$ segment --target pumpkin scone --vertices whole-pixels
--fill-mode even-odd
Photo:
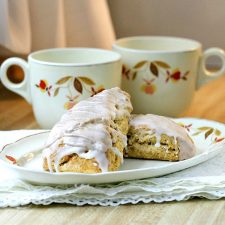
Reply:
[[[176,161],[182,160],[190,158],[194,156],[196,152],[195,146],[192,140],[189,136],[185,129],[170,119],[162,116],[148,114],[146,115],[132,115],[130,122],[130,126],[128,134],[128,144],[125,153],[125,157],[148,159]]]
[[[98,173],[117,170],[123,161],[123,151],[127,144],[127,140],[128,124],[132,108],[129,95],[125,92],[118,88],[112,88],[101,92],[94,96],[80,102],[62,116],[61,120],[55,125],[51,131],[44,150],[43,151],[43,168],[48,171],[53,172],[68,172],[91,173]]]

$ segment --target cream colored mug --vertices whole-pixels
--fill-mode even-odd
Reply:
[[[75,105],[79,101],[111,87],[120,86],[121,82],[121,64],[120,55],[112,51],[88,48],[67,48],[63,49],[48,49],[39,51],[32,53],[28,56],[28,62],[19,58],[9,58],[1,65],[1,80],[4,86],[22,96],[32,105],[34,114],[39,125],[43,128],[51,128],[60,118],[63,113]],[[23,69],[25,76],[23,81],[19,84],[15,84],[10,81],[7,76],[7,70],[12,65],[18,65]]]
[[[117,40],[113,45],[113,50],[117,52],[121,55],[123,64],[122,79],[122,88],[126,91],[130,93],[134,109],[134,113],[151,113],[174,117],[177,116],[187,109],[191,102],[195,92],[195,90],[207,82],[215,78],[225,74],[225,55],[223,50],[218,48],[211,48],[202,53],[202,47],[200,43],[196,41],[188,39],[172,37],[144,36],[140,37],[130,37]],[[216,56],[220,58],[222,62],[222,65],[219,71],[211,72],[206,69],[206,59],[211,56]]]

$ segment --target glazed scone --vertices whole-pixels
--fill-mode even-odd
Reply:
[[[130,121],[130,126],[128,134],[128,144],[125,153],[126,157],[147,159],[164,160],[175,161],[182,160],[190,158],[194,156],[196,151],[195,146],[192,140],[187,133],[185,129],[166,117],[149,114],[145,115],[133,115]]]
[[[117,170],[123,161],[123,151],[127,144],[127,140],[128,124],[132,108],[129,95],[118,88],[111,88],[113,89],[106,90],[96,95],[85,100],[81,101],[65,114],[64,114],[59,122],[52,128],[43,153],[43,168],[48,171],[53,172],[68,172],[91,173],[97,173]]]

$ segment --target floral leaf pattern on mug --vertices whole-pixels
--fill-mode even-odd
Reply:
[[[59,89],[61,88],[57,87],[54,92],[54,97],[58,95],[59,91]]]
[[[96,94],[100,93],[101,91],[105,90],[104,86],[102,85],[101,85],[95,89],[94,87],[91,87],[91,91],[92,91],[91,97],[95,95]]]
[[[137,63],[133,68],[135,69],[139,69],[147,63],[149,62],[147,61],[141,61]]]
[[[185,80],[187,80],[187,75],[188,75],[190,71],[187,71],[182,75],[179,69],[177,69],[173,70],[170,74],[170,71],[167,70],[166,72],[167,74],[166,84],[169,80],[173,80],[171,81],[176,82],[182,79]]]
[[[51,96],[51,92],[50,92],[52,88],[52,85],[48,85],[48,82],[45,80],[40,80],[39,84],[36,84],[35,86],[40,89],[43,93],[47,92],[48,95]]]
[[[164,62],[160,61],[154,61],[158,66],[164,68],[165,69],[169,69],[170,67],[170,65]]]
[[[130,80],[132,81],[136,79],[139,73],[144,71],[145,75],[145,78],[143,79],[143,83],[141,86],[141,91],[149,95],[151,95],[155,93],[157,88],[156,84],[152,83],[160,76],[164,76],[165,78],[165,83],[167,83],[171,81],[172,83],[176,83],[181,80],[186,81],[190,72],[189,70],[184,72],[184,73],[178,68],[172,69],[170,65],[168,63],[161,61],[158,60],[150,61],[143,60],[143,61],[138,62],[131,68],[126,65],[123,65],[122,70],[122,75],[123,79]],[[155,80],[150,78],[155,77]]]
[[[137,75],[137,72],[134,72],[132,76],[132,80],[135,80]]]
[[[155,62],[151,62],[150,65],[150,70],[153,75],[157,77],[158,77],[158,73],[159,73],[157,66],[153,63]]]
[[[85,84],[90,85],[95,85],[95,82],[89,78],[88,77],[84,77],[80,76],[79,79],[80,80],[84,82]]]
[[[55,83],[59,85],[66,83],[69,79],[72,79],[72,76],[68,76],[64,77],[60,79]]]
[[[78,76],[74,77],[69,75],[63,77],[56,81],[54,85],[49,85],[47,81],[48,80],[42,80],[37,84],[34,85],[43,93],[47,93],[49,97],[55,97],[59,95],[61,89],[66,89],[67,91],[67,95],[65,96],[67,100],[64,104],[64,108],[68,110],[78,103],[80,99],[79,99],[84,93],[84,92],[88,93],[89,96],[93,96],[98,93],[106,89],[104,87],[103,85],[98,86],[97,87],[95,82],[90,78],[85,76]],[[75,90],[75,94],[74,96],[74,92]]]
[[[79,79],[77,77],[76,79],[75,77],[74,81],[73,85],[74,83],[74,88],[80,93],[82,94],[83,90],[83,87]]]
[[[156,80],[154,79],[149,80],[143,79],[144,83],[141,87],[141,91],[142,91],[147,94],[150,95],[154,94],[154,93],[156,90],[157,89],[155,84],[153,82]]]

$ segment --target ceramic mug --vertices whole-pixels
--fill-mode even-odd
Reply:
[[[63,113],[75,105],[79,101],[111,87],[120,86],[121,82],[121,70],[122,66],[119,54],[115,52],[106,50],[90,48],[60,48],[58,49],[48,49],[39,51],[32,53],[28,56],[28,62],[19,58],[10,58],[3,62],[1,66],[1,80],[4,86],[22,96],[32,105],[34,114],[37,121],[42,128],[51,128],[60,118]],[[15,84],[10,81],[7,76],[7,70],[12,65],[19,65],[23,70],[25,75],[24,79],[21,83]]]
[[[174,117],[177,116],[187,109],[191,102],[196,89],[210,80],[225,74],[225,55],[223,50],[218,48],[211,48],[202,53],[202,47],[200,43],[196,41],[188,39],[171,37],[145,36],[143,37],[130,37],[117,40],[113,45],[113,50],[121,54],[123,63],[122,80],[122,88],[126,91],[130,93],[134,109],[134,113],[151,113]],[[216,56],[220,58],[222,62],[222,65],[219,71],[211,72],[206,69],[206,59],[211,56]]]

